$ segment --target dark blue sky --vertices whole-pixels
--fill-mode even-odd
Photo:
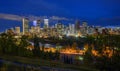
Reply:
[[[73,20],[80,19],[81,21],[85,21],[84,20],[88,22],[88,24],[93,25],[100,25],[104,26],[111,25],[119,25],[120,23],[120,0],[0,0],[0,13],[9,14],[21,15],[21,16],[25,15],[26,16],[30,15],[41,16],[54,16],[65,17],[75,19]]]

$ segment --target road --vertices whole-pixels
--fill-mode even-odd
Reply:
[[[47,71],[78,71],[76,70],[69,69],[57,68],[44,66],[37,66],[30,64],[26,64],[18,62],[14,62],[1,59],[0,58],[0,63],[4,63],[18,66],[32,69],[38,70],[42,71],[40,70]]]

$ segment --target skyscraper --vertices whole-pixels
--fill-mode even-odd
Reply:
[[[42,21],[38,20],[37,21],[37,27],[40,27],[40,22]]]
[[[78,31],[80,28],[80,22],[81,21],[77,20],[76,19],[75,26],[76,31]]]
[[[33,26],[37,27],[35,26],[37,26],[37,21],[35,19],[33,22]]]
[[[20,34],[20,27],[15,27],[15,30],[16,34]]]
[[[23,24],[23,34],[27,33],[29,29],[29,22],[28,18],[23,18],[22,22]]]
[[[44,19],[44,28],[48,28],[49,27],[48,23],[49,25],[49,19]]]
[[[76,33],[75,32],[75,25],[74,24],[70,25],[72,26],[72,34]]]
[[[82,27],[81,31],[83,35],[86,35],[88,33],[88,29],[87,22],[85,21],[82,22]]]
[[[83,21],[82,24],[83,27],[87,27],[87,22],[85,21]]]
[[[64,28],[62,23],[58,22],[57,27],[57,32],[60,34],[62,34]]]
[[[33,23],[35,30],[34,28],[35,32],[33,33],[39,33],[40,29],[40,20],[34,20]]]

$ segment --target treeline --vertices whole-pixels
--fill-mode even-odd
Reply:
[[[28,41],[29,40],[28,36],[23,35],[23,36],[20,37],[22,38],[16,38],[12,35],[6,33],[2,33],[1,35],[0,33],[0,54],[3,55],[13,55],[17,56],[30,57],[35,57],[45,59],[51,60],[55,59],[59,59],[59,57],[60,53],[57,51],[54,53],[50,51],[51,52],[44,52],[44,47],[43,45],[42,50],[40,50],[38,37],[35,36],[33,39],[34,41],[34,49],[33,50],[27,49],[28,46],[32,46],[31,45]]]
[[[13,36],[5,33],[3,33],[0,35],[0,54],[19,55],[19,56],[25,56],[30,54],[29,50],[26,49],[27,46],[30,45],[29,43],[26,41],[26,39],[25,40],[26,36],[23,36],[18,40],[18,39],[14,38]],[[19,40],[21,40],[19,41]]]
[[[99,35],[95,37],[90,36],[86,38],[88,38],[87,41],[88,39],[87,43],[89,44],[89,47],[87,51],[84,56],[84,62],[87,64],[92,65],[101,71],[120,71],[120,67],[119,69],[120,63],[120,35]],[[93,50],[97,51],[97,55],[93,55],[92,50]]]

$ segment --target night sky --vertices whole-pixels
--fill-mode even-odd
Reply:
[[[72,21],[67,20],[69,24],[70,23],[74,23],[75,21],[75,20],[79,19],[81,22],[82,24],[82,21],[87,21],[89,25],[112,26],[120,26],[120,0],[0,0],[0,14],[7,14],[23,16],[38,16],[36,17],[43,16],[51,16],[64,17],[68,19],[72,19]],[[9,22],[7,22],[4,20],[5,18],[0,17],[0,26],[10,26],[11,27],[16,25],[20,25],[22,23],[18,21],[18,22],[12,20],[12,21],[8,19]],[[9,25],[4,25],[7,24]],[[1,27],[0,28],[1,31]]]

